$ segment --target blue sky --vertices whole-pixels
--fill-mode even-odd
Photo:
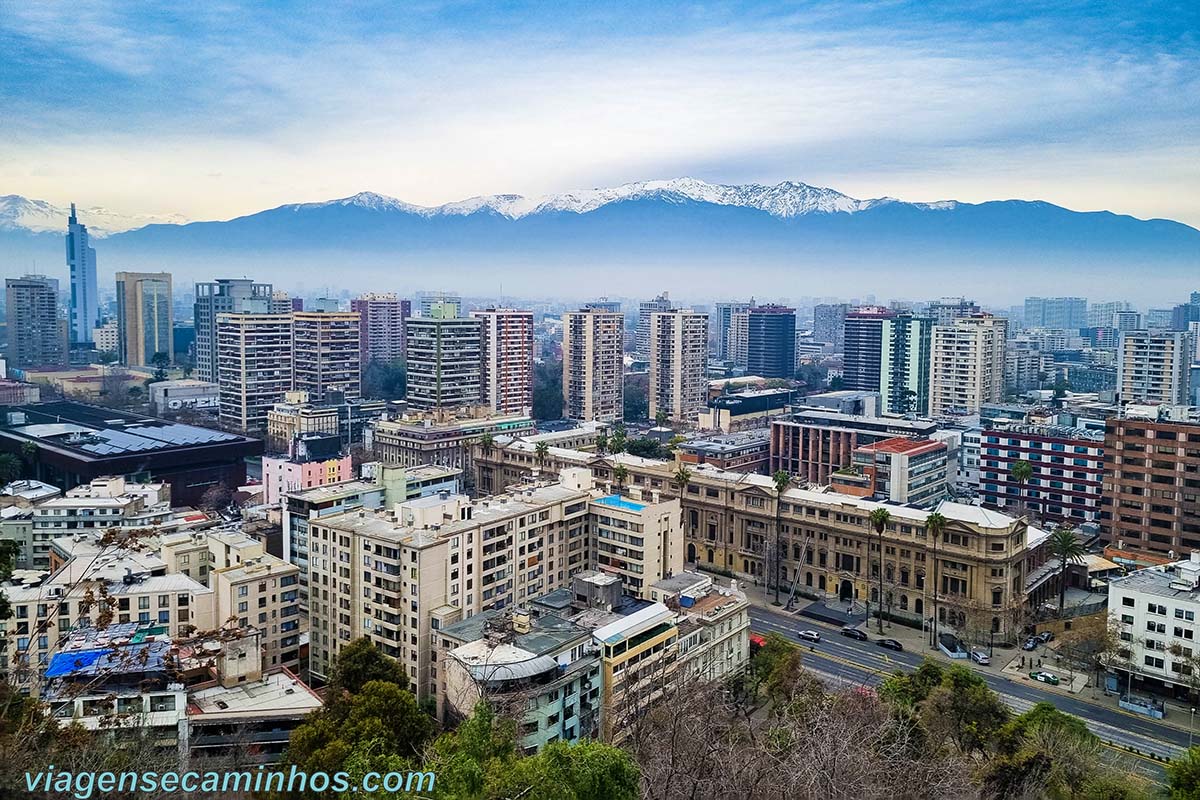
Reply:
[[[223,218],[287,202],[327,199],[369,189],[427,205],[500,191],[530,194],[682,175],[723,182],[802,180],[863,197],[890,195],[912,200],[1038,198],[1080,209],[1106,208],[1143,217],[1165,216],[1200,226],[1200,3],[1121,3],[571,3],[375,2],[352,5],[278,2],[121,3],[0,0],[0,192],[126,211]]]

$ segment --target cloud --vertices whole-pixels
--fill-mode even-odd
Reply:
[[[1128,12],[1119,25],[1070,4],[1055,18],[1020,17],[1001,4],[951,7],[935,18],[919,4],[810,4],[797,10],[766,5],[701,5],[661,11],[618,5],[569,6],[561,10],[450,3],[310,15],[301,8],[205,8],[154,14],[88,2],[74,25],[66,6],[42,6],[0,24],[0,44],[19,43],[19,56],[51,55],[59,73],[77,74],[80,62],[93,71],[75,87],[78,103],[48,89],[53,77],[21,76],[9,156],[0,155],[0,180],[7,189],[58,199],[66,191],[97,193],[97,203],[140,210],[180,210],[192,216],[229,216],[270,205],[369,188],[422,204],[492,192],[538,192],[687,173],[725,181],[798,179],[823,182],[845,190],[934,200],[938,190],[963,199],[986,199],[1017,190],[1057,202],[1109,204],[1117,211],[1200,222],[1197,128],[1200,104],[1196,41],[1157,24],[1152,13]],[[80,166],[62,176],[38,179],[44,165],[68,157]],[[215,171],[228,176],[220,183],[199,180]]]

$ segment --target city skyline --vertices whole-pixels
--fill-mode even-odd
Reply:
[[[723,183],[803,181],[863,197],[890,195],[917,201],[1029,198],[1076,208],[1200,223],[1198,144],[1184,135],[1198,117],[1196,10],[1157,4],[1107,10],[1087,6],[1018,13],[997,2],[927,8],[913,2],[868,8],[846,3],[699,5],[685,12],[615,3],[549,10],[524,5],[436,4],[422,9],[326,10],[319,15],[290,3],[143,12],[102,3],[8,7],[0,22],[0,95],[8,105],[9,147],[0,167],[3,191],[62,204],[78,198],[128,214],[179,214],[192,219],[223,219],[290,202],[323,200],[369,189],[427,206],[502,191],[531,195],[682,175]],[[59,86],[85,82],[68,115],[57,107]]]

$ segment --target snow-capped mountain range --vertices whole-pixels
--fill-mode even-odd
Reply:
[[[34,232],[61,232],[65,229],[70,207],[57,206],[45,201],[25,198],[17,195],[0,195],[0,229],[23,230]],[[127,215],[100,207],[77,208],[78,218],[87,225],[91,234],[99,238],[153,224],[182,224],[189,221],[181,215]]]
[[[415,205],[384,195],[368,192],[322,203],[294,204],[283,208],[305,210],[331,205],[354,206],[377,210],[395,210],[427,217],[449,215],[468,215],[484,211],[515,219],[547,212],[570,212],[584,214],[614,203],[632,200],[659,199],[668,202],[693,202],[758,209],[781,219],[816,213],[852,213],[899,201],[889,197],[865,200],[856,199],[832,189],[789,181],[770,186],[758,184],[736,185],[714,184],[686,177],[674,179],[635,182],[614,187],[572,191],[536,197],[508,194],[480,196],[432,207]],[[954,208],[955,201],[945,201],[938,203],[917,203],[911,205],[932,210]]]
[[[714,184],[687,177],[678,179],[642,181],[614,187],[571,191],[534,197],[511,194],[479,196],[431,207],[417,205],[371,191],[322,202],[290,204],[280,208],[300,212],[334,206],[349,206],[378,211],[397,211],[424,217],[459,216],[490,212],[513,220],[549,212],[588,213],[614,203],[632,200],[658,199],[668,203],[690,202],[756,209],[782,219],[811,214],[854,213],[901,201],[889,197],[859,200],[832,189],[788,181],[771,186],[758,184],[736,185]],[[0,196],[0,228],[28,230],[34,232],[55,232],[63,230],[69,209],[46,202],[10,195]],[[77,209],[80,220],[99,238],[153,224],[184,224],[190,221],[180,215],[124,215],[99,207]],[[958,204],[954,201],[906,204],[928,210],[951,210]]]

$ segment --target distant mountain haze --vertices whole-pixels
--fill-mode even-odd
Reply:
[[[244,274],[285,287],[410,290],[436,287],[483,295],[503,293],[539,297],[636,296],[667,287],[682,301],[704,302],[723,297],[861,296],[924,297],[963,293],[993,303],[1015,302],[1027,294],[1079,294],[1165,306],[1200,286],[1200,230],[1169,220],[1141,220],[1108,212],[1075,212],[1041,201],[909,203],[890,198],[859,200],[830,189],[798,183],[728,186],[682,178],[528,198],[514,194],[479,197],[430,208],[367,192],[327,202],[291,204],[226,221],[184,222],[175,218],[125,217],[100,209],[80,209],[80,217],[94,232],[102,283],[117,270],[168,270],[178,283]],[[0,268],[9,276],[36,268],[52,276],[64,272],[62,241],[67,212],[45,202],[0,195]]]

